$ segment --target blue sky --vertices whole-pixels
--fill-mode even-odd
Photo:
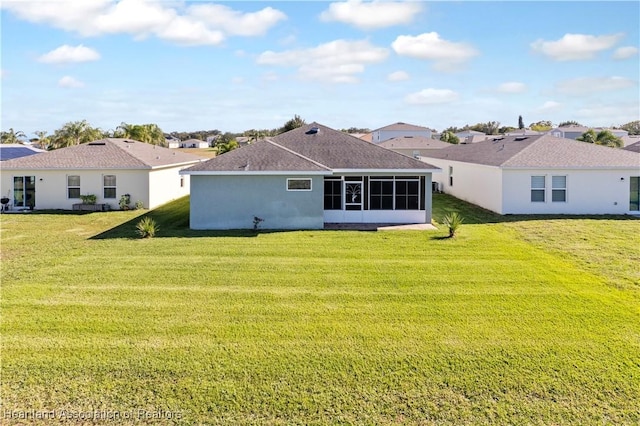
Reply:
[[[156,123],[166,132],[214,129],[237,132],[253,128],[276,128],[295,115],[336,128],[363,127],[374,129],[399,121],[441,129],[492,120],[517,127],[519,114],[527,124],[541,120],[560,121],[575,120],[589,126],[612,126],[640,119],[639,1],[616,2],[479,2],[473,1],[407,2],[292,2],[237,2],[125,0],[33,1],[4,0],[0,3],[2,31],[1,94],[1,128],[24,131],[30,137],[36,130],[54,131],[66,122],[85,119],[104,130],[114,129],[122,122],[137,124]]]

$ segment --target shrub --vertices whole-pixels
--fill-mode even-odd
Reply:
[[[119,202],[119,206],[121,210],[129,210],[130,206],[130,194],[125,194],[121,196]]]
[[[91,205],[96,204],[97,198],[98,197],[94,194],[88,194],[86,195],[80,195],[81,201],[82,199],[82,204],[89,204]]]
[[[136,200],[134,207],[136,210],[143,209],[144,207],[143,201],[139,200],[137,202]]]
[[[142,238],[153,238],[159,229],[158,225],[156,224],[155,220],[147,216],[146,216],[138,222],[136,226],[137,232]]]
[[[254,216],[253,223],[253,230],[255,231],[259,230],[260,223],[264,221],[264,219],[256,216]]]
[[[443,224],[448,227],[449,231],[449,237],[451,238],[455,237],[457,231],[463,223],[464,221],[463,217],[457,212],[449,212],[443,219]]]

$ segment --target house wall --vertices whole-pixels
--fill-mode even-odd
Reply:
[[[186,175],[180,176],[179,171],[189,166],[181,166],[179,167],[173,167],[151,170],[148,177],[149,183],[149,200],[145,207],[151,209],[175,199],[188,195],[190,191],[190,176]]]
[[[426,130],[415,130],[411,131],[407,130],[405,131],[397,130],[381,130],[372,132],[372,143],[380,143],[385,141],[396,137],[413,136],[422,136],[427,138],[431,138],[432,131]]]
[[[1,170],[1,195],[8,195],[13,205],[13,176],[36,176],[36,198],[35,209],[60,209],[71,210],[73,204],[81,203],[80,199],[67,199],[67,175],[80,175],[80,191],[81,195],[93,194],[97,195],[97,203],[108,203],[112,209],[118,209],[119,197],[126,193],[130,193],[132,205],[138,200],[143,202],[145,206],[149,206],[148,170]],[[116,175],[116,199],[105,199],[103,195],[103,175]]]
[[[630,176],[640,176],[640,168],[617,170],[563,170],[552,169],[540,170],[503,170],[504,206],[504,214],[629,214]],[[567,202],[551,202],[551,178],[554,174],[567,176]],[[531,175],[546,175],[546,202],[531,202]]]
[[[442,172],[433,175],[434,182],[438,182],[440,191],[477,205],[492,211],[503,214],[502,195],[502,171],[497,167],[482,165],[425,157],[420,159],[442,169]],[[450,178],[449,167],[453,167],[453,187],[450,183]]]
[[[324,225],[323,216],[324,194],[323,176],[219,176],[191,175],[190,213],[190,228],[195,229],[252,229],[254,215],[265,220],[259,225],[263,229],[322,229]],[[312,191],[287,191],[287,178],[312,178]]]

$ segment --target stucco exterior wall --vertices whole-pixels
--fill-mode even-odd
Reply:
[[[420,159],[442,169],[442,173],[437,173],[433,175],[433,180],[439,184],[439,189],[443,192],[495,212],[503,214],[502,193],[502,171],[497,167],[466,163],[448,160],[425,157]],[[453,167],[453,187],[450,183],[450,167]]]
[[[432,132],[427,130],[402,131],[398,130],[383,130],[381,131],[376,131],[372,132],[372,142],[377,144],[393,138],[399,137],[410,136],[422,136],[427,138],[431,138]]]
[[[503,170],[504,206],[504,214],[629,214],[630,176],[640,176],[640,168],[636,169],[610,170],[555,170],[551,169],[543,170]],[[546,191],[545,202],[531,202],[531,175],[546,176]],[[553,202],[551,196],[552,185],[551,176],[567,176],[566,183],[567,187],[566,202]]]
[[[145,207],[152,209],[175,199],[188,195],[190,191],[190,175],[179,175],[180,170],[187,168],[189,166],[182,166],[180,167],[174,167],[152,170],[149,174],[149,200]]]
[[[149,203],[149,190],[148,185],[149,179],[147,170],[1,170],[1,192],[3,196],[8,195],[13,205],[13,176],[36,176],[36,194],[35,209],[58,209],[71,210],[73,204],[80,203],[81,199],[68,199],[67,194],[67,175],[80,175],[80,191],[81,195],[93,194],[97,195],[97,203],[108,203],[112,209],[118,209],[119,197],[126,193],[130,193],[132,205],[139,200],[143,202],[146,207]],[[116,199],[104,199],[103,181],[103,175],[116,175]]]
[[[265,220],[259,226],[263,229],[322,229],[324,225],[323,216],[324,199],[323,194],[323,176],[219,176],[191,175],[190,213],[190,228],[195,229],[252,229],[254,215]],[[287,178],[312,178],[312,191],[287,191]]]

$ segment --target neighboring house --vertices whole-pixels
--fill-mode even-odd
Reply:
[[[433,152],[422,160],[441,168],[444,172],[434,178],[441,191],[501,214],[618,214],[639,213],[640,154],[619,149],[580,142],[548,135],[498,137],[474,144],[456,145]]]
[[[637,144],[640,140],[640,135],[628,135],[621,137],[621,138],[623,142],[623,147],[627,147],[631,145]]]
[[[194,229],[249,229],[254,227],[254,218],[265,219],[259,226],[266,229],[322,229],[325,223],[431,223],[431,173],[439,170],[431,165],[391,151],[319,124],[312,123],[268,139],[262,140],[229,152],[185,170],[181,173],[191,177],[190,226]]]
[[[640,153],[640,140],[636,142],[626,146],[622,149],[626,150]]]
[[[32,146],[20,144],[0,144],[0,161],[4,161],[36,154],[43,152],[46,150],[39,149]]]
[[[425,127],[399,122],[372,131],[371,143],[377,144],[396,137],[407,136],[420,136],[428,138],[432,137],[433,130]]]
[[[180,145],[181,148],[207,148],[210,146],[209,142],[204,141],[197,139],[187,139],[189,140],[182,141]]]
[[[582,126],[571,125],[569,126],[558,127],[549,131],[548,133],[556,137],[559,137],[571,139],[576,139],[589,130],[593,129],[597,133],[604,130],[609,130],[616,136],[621,138],[628,135],[628,132],[622,129],[599,128],[601,127],[594,128]]]
[[[432,151],[451,146],[449,143],[433,139],[420,136],[403,136],[390,139],[378,144],[380,146],[402,154],[416,158],[416,157],[428,155]]]
[[[71,210],[73,205],[81,202],[80,195],[95,194],[99,204],[108,204],[113,210],[118,208],[120,197],[125,194],[130,194],[131,205],[140,200],[146,208],[154,208],[169,201],[189,194],[189,177],[180,175],[178,171],[205,160],[201,157],[149,144],[125,139],[110,138],[33,155],[3,162],[1,170],[1,195],[10,197],[12,208],[59,209]]]
[[[471,130],[466,130],[459,132],[455,133],[455,134],[460,140],[461,141],[465,140],[466,138],[473,137],[477,138],[480,137],[485,137],[486,135],[485,133],[477,131]]]

